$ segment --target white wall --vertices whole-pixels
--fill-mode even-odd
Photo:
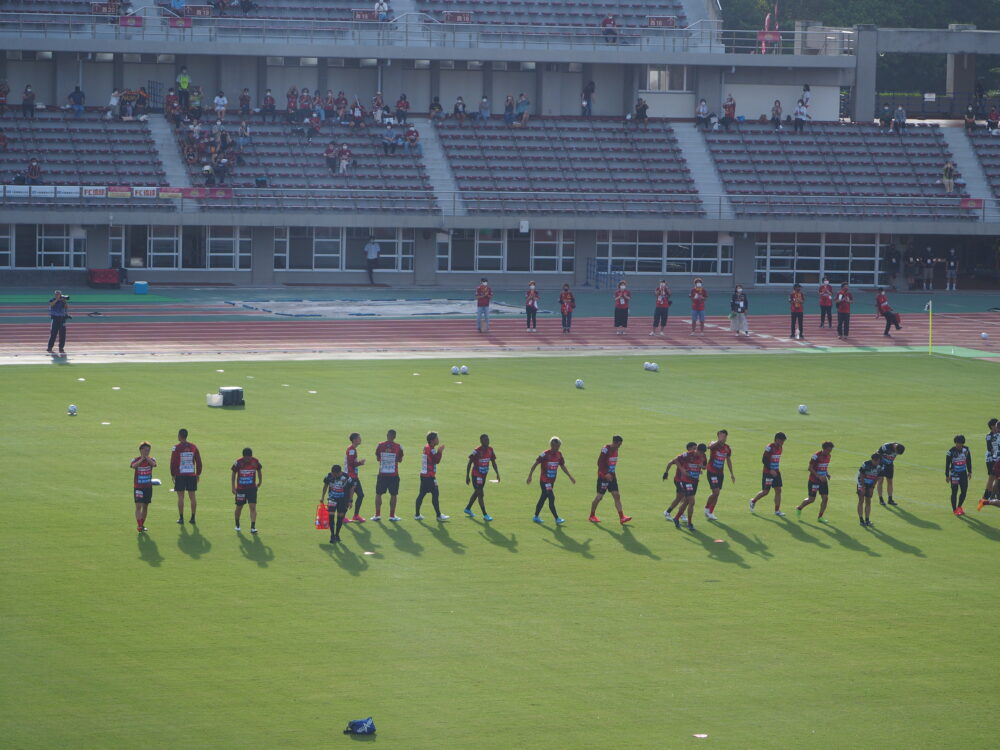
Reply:
[[[462,96],[466,104],[467,113],[471,113],[477,110],[478,103],[483,93],[483,71],[453,70],[441,70],[440,75],[440,101],[446,113],[451,113],[457,97]]]
[[[644,98],[649,106],[648,114],[652,117],[687,118],[692,118],[696,104],[695,94],[688,92],[672,92],[640,91],[638,95]]]
[[[623,103],[623,91],[624,71],[621,65],[593,65],[593,80],[596,86],[593,108],[593,115],[612,116],[624,116]],[[575,93],[579,95],[579,90]]]
[[[7,81],[11,91],[8,97],[8,107],[20,108],[22,91],[29,83],[36,94],[36,101],[47,105],[64,103],[66,97],[72,88],[60,94],[53,90],[53,63],[49,61],[29,61],[7,60]]]
[[[430,102],[430,71],[407,68],[399,61],[395,61],[392,65],[384,68],[382,88],[385,100],[392,108],[401,93],[405,93],[411,104],[411,112],[426,112]]]

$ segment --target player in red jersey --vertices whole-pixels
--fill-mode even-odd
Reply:
[[[137,531],[141,533],[147,530],[144,524],[147,517],[149,505],[152,499],[152,471],[157,465],[156,460],[150,456],[151,446],[149,442],[143,441],[138,447],[140,455],[131,461],[130,466],[134,471],[134,483],[133,490],[135,506],[135,515],[137,526]]]
[[[345,452],[345,460],[344,469],[354,482],[352,497],[353,497],[353,517],[345,517],[345,522],[365,522],[365,518],[360,515],[361,506],[365,495],[361,485],[358,473],[359,467],[365,465],[365,459],[358,457],[357,447],[362,443],[361,435],[355,432],[349,435],[350,444]]]
[[[894,325],[897,331],[901,329],[900,319],[899,314],[893,310],[883,287],[878,287],[875,301],[876,313],[876,317],[883,317],[885,321],[885,327],[883,335],[891,338],[890,329]]]
[[[652,330],[649,335],[652,336],[663,336],[669,315],[669,309],[671,305],[671,290],[665,279],[661,279],[654,291],[654,297],[655,303]]]
[[[831,453],[834,447],[833,442],[827,441],[822,444],[821,450],[811,456],[808,467],[809,473],[807,488],[807,497],[795,508],[797,517],[801,520],[801,512],[805,507],[814,502],[817,494],[821,496],[821,503],[817,521],[821,523],[829,523],[824,516],[827,507],[829,491],[828,484],[830,478],[829,469],[831,458]]]
[[[783,448],[782,447],[786,440],[786,435],[782,431],[775,434],[774,441],[766,446],[762,455],[763,472],[762,477],[762,489],[749,501],[750,513],[755,512],[756,502],[768,494],[773,488],[775,495],[775,506],[774,515],[784,518],[785,514],[780,510],[782,481],[780,470],[780,462]]]
[[[179,517],[176,523],[183,524],[184,504],[184,496],[186,491],[190,498],[191,513],[189,523],[194,524],[196,515],[196,493],[198,480],[202,471],[202,461],[197,446],[187,440],[188,432],[185,428],[178,431],[178,443],[173,447],[170,465],[170,472],[174,482],[174,489],[177,495]]]
[[[375,515],[371,517],[373,521],[381,521],[382,496],[387,492],[390,496],[390,521],[397,522],[401,520],[396,514],[397,499],[399,488],[399,464],[403,461],[404,453],[402,446],[395,442],[396,430],[387,430],[386,440],[376,447],[375,456],[379,463],[379,470],[376,483]]]
[[[618,452],[623,441],[621,435],[614,435],[611,443],[603,447],[598,457],[597,464],[597,477],[596,496],[592,503],[589,521],[600,524],[600,520],[596,515],[597,508],[607,491],[611,492],[620,521],[623,525],[631,521],[632,517],[625,515],[623,511],[618,487],[616,470],[618,458]]]
[[[707,299],[708,293],[704,286],[701,278],[694,278],[694,285],[689,293],[692,305],[691,326],[691,335],[695,335],[697,326],[700,324],[700,332],[704,333],[705,313],[705,300]]]
[[[561,292],[559,296],[560,309],[562,321],[562,329],[563,333],[570,333],[572,321],[573,312],[576,306],[575,298],[568,284],[564,284]]]
[[[256,524],[257,511],[256,509],[258,489],[262,482],[262,466],[258,459],[254,457],[251,447],[243,448],[242,457],[234,462],[231,468],[231,478],[232,492],[235,497],[235,531],[241,531],[240,522],[243,505],[250,504],[251,534],[257,533]]]
[[[791,329],[790,338],[796,339],[796,326],[798,329],[798,333],[797,337],[800,341],[803,337],[803,330],[804,308],[805,295],[801,288],[801,284],[795,283],[793,289],[789,296],[790,311],[791,317]]]
[[[728,443],[728,430],[722,429],[717,432],[717,439],[708,445],[709,457],[706,474],[711,492],[704,510],[706,518],[710,520],[717,520],[714,512],[724,480],[724,469],[728,467],[731,481],[735,482],[731,459],[732,453],[731,447]]]
[[[535,468],[540,465],[542,466],[539,477],[541,493],[532,520],[537,523],[544,523],[539,515],[547,500],[557,526],[566,522],[558,515],[555,504],[554,485],[560,468],[568,476],[571,482],[575,485],[575,479],[566,468],[564,458],[560,451],[561,441],[558,437],[551,437],[550,442],[550,448],[538,456],[532,466],[527,477],[526,483],[530,485]]]
[[[627,331],[631,293],[627,288],[627,283],[623,280],[619,282],[618,287],[614,294],[614,326],[617,335],[625,335]]]
[[[426,434],[427,443],[423,450],[421,459],[420,488],[416,501],[415,520],[425,519],[421,513],[422,502],[426,494],[430,494],[435,512],[437,521],[446,521],[450,517],[441,513],[439,503],[439,491],[436,476],[436,468],[442,457],[445,446],[440,444],[438,434],[432,431]]]
[[[480,439],[480,445],[470,452],[466,469],[466,485],[472,484],[473,492],[464,511],[467,516],[474,518],[475,514],[472,510],[473,504],[477,499],[485,522],[494,520],[486,511],[484,499],[484,488],[491,463],[498,483],[500,478],[494,449],[490,445],[490,440],[488,434],[481,434]]]
[[[686,446],[686,452],[677,456],[666,465],[663,475],[663,480],[668,479],[670,467],[675,467],[674,482],[676,493],[675,500],[664,513],[665,518],[674,522],[675,526],[679,529],[682,518],[687,518],[687,529],[694,530],[693,521],[693,513],[697,488],[700,475],[705,466],[705,446],[690,441]]]
[[[824,276],[818,291],[821,317],[820,328],[824,327],[824,320],[828,328],[834,327],[832,322],[833,288],[826,276]]]

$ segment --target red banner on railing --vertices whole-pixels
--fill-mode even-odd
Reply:
[[[165,187],[161,187],[158,191],[158,197],[162,199],[175,199],[183,197],[183,193],[181,188]]]
[[[471,12],[464,12],[446,11],[443,15],[443,19],[444,23],[463,24],[473,24],[473,16]]]
[[[108,186],[106,194],[109,197],[127,198],[132,196],[132,190],[131,186]]]
[[[157,198],[159,193],[159,188],[154,186],[155,187],[132,187],[132,197],[139,198]]]
[[[758,31],[757,36],[758,41],[769,43],[777,43],[781,42],[781,31]]]
[[[647,16],[647,27],[652,28],[675,28],[677,20],[675,16]]]
[[[968,198],[961,198],[961,208],[966,209],[982,209],[984,206],[984,199]]]
[[[172,17],[168,19],[168,26],[172,28],[192,28],[193,24],[193,19],[188,17],[182,18]]]
[[[140,16],[120,16],[119,21],[119,25],[125,27],[142,27],[144,24],[144,19]]]

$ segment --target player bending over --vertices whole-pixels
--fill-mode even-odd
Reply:
[[[325,477],[323,491],[320,502],[322,503],[325,496],[331,521],[330,529],[331,533],[330,543],[340,543],[340,532],[344,522],[344,518],[351,504],[351,496],[353,491],[354,481],[350,476],[343,472],[339,465],[333,465],[329,474]]]
[[[858,509],[859,524],[863,527],[872,527],[873,525],[870,520],[871,502],[873,492],[876,482],[882,471],[881,456],[877,453],[871,455],[870,460],[864,462],[859,468],[857,479]]]
[[[589,521],[600,524],[600,520],[596,515],[597,508],[607,491],[611,492],[620,521],[623,525],[631,521],[632,517],[624,515],[617,480],[616,468],[618,457],[618,452],[623,441],[621,435],[614,435],[611,443],[604,446],[599,454],[597,462],[597,475],[596,496],[592,503]]]
[[[905,446],[900,443],[886,443],[879,447],[878,452],[882,469],[877,482],[877,492],[880,505],[886,505],[882,490],[884,481],[887,487],[888,505],[898,505],[893,499],[894,460],[905,452]]]
[[[817,521],[821,523],[829,523],[824,515],[827,508],[829,491],[828,484],[830,477],[828,469],[834,444],[829,441],[823,443],[820,450],[811,457],[808,468],[809,474],[807,485],[807,497],[795,508],[797,517],[801,520],[801,512],[808,505],[814,502],[817,494],[821,496],[821,503]]]
[[[466,485],[472,484],[474,490],[463,513],[472,518],[476,517],[471,507],[478,500],[484,521],[490,522],[494,519],[486,512],[484,497],[484,489],[491,463],[499,483],[500,477],[494,449],[490,445],[490,439],[488,434],[481,434],[480,443],[469,455],[466,470]]]
[[[555,504],[554,485],[560,468],[575,485],[575,480],[566,467],[563,455],[560,451],[561,441],[558,437],[551,437],[549,449],[538,456],[532,466],[527,477],[526,483],[530,485],[535,468],[542,465],[539,476],[540,488],[540,496],[537,502],[534,515],[532,520],[536,523],[543,523],[540,514],[547,500],[557,526],[562,524],[566,521],[558,515]]]

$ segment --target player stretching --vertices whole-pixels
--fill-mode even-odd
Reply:
[[[404,452],[402,446],[395,442],[396,430],[388,430],[385,441],[377,445],[374,455],[379,462],[379,471],[376,482],[375,515],[371,517],[373,521],[381,521],[382,496],[387,492],[390,496],[390,521],[397,522],[401,520],[396,514],[397,499],[399,488],[399,464],[403,461]]]
[[[664,513],[665,519],[674,521],[675,527],[679,529],[682,519],[687,518],[687,528],[694,531],[693,514],[698,481],[705,464],[705,458],[704,451],[699,451],[697,443],[689,442],[686,446],[686,452],[679,455],[666,464],[662,479],[666,480],[671,466],[675,466],[674,482],[676,493],[675,500]],[[671,516],[672,511],[676,514]]]
[[[235,497],[235,531],[241,531],[240,520],[244,504],[250,504],[251,533],[257,533],[256,524],[257,513],[256,509],[258,488],[262,483],[262,466],[258,459],[253,456],[252,449],[248,447],[243,449],[241,458],[237,459],[231,467],[231,478],[232,492]]]
[[[821,504],[817,520],[821,523],[829,523],[824,516],[828,502],[828,482],[830,478],[828,469],[831,458],[831,452],[834,447],[832,442],[827,441],[823,443],[819,452],[813,454],[809,462],[809,476],[807,486],[807,497],[795,508],[797,517],[801,520],[801,512],[808,505],[814,502],[817,492],[821,498]]]
[[[871,500],[876,482],[882,471],[881,456],[876,452],[871,458],[860,466],[857,478],[858,510],[859,523],[863,527],[873,527],[870,520]]]
[[[592,503],[589,521],[600,524],[600,520],[596,515],[597,508],[607,491],[611,492],[620,521],[624,525],[633,519],[623,512],[617,480],[616,468],[618,457],[618,452],[623,441],[621,435],[614,435],[611,443],[604,446],[599,454],[597,464],[597,475],[596,496]]]
[[[724,429],[717,432],[717,439],[708,445],[709,457],[706,474],[711,492],[704,510],[706,518],[710,520],[717,520],[714,512],[724,481],[724,468],[728,466],[731,481],[735,482],[731,459],[732,453],[731,447],[728,443],[728,431]]]
[[[321,504],[325,495],[331,520],[330,531],[331,531],[330,542],[336,543],[341,541],[339,536],[344,520],[345,515],[350,505],[354,481],[348,474],[344,473],[339,465],[333,465],[329,474],[325,477],[323,491],[320,500]]]
[[[134,471],[134,489],[135,515],[137,526],[137,531],[141,533],[147,530],[144,524],[148,513],[148,507],[152,499],[152,471],[157,465],[156,460],[149,455],[151,447],[150,443],[143,441],[138,447],[140,455],[131,461],[130,466]]]
[[[421,460],[420,487],[416,500],[415,513],[414,519],[419,521],[424,519],[421,510],[422,503],[426,494],[430,494],[436,517],[439,522],[448,520],[449,516],[443,515],[440,510],[439,501],[439,491],[436,476],[436,468],[442,457],[445,446],[439,444],[439,438],[437,433],[432,431],[426,434],[427,443],[423,450]]]
[[[766,446],[762,455],[763,472],[762,477],[762,490],[749,501],[750,513],[755,512],[755,504],[773,489],[775,494],[775,506],[774,515],[784,517],[784,513],[780,510],[782,481],[780,470],[780,462],[784,443],[787,436],[782,432],[775,433],[774,441]]]
[[[473,492],[464,511],[467,516],[474,518],[475,514],[472,510],[473,503],[478,500],[484,521],[490,522],[494,519],[486,512],[484,497],[484,492],[487,475],[491,463],[499,483],[500,477],[494,449],[490,445],[490,440],[488,434],[481,434],[480,443],[469,455],[466,470],[466,485],[472,484]]]
[[[183,525],[184,503],[185,491],[190,497],[191,514],[188,522],[195,525],[196,509],[196,493],[198,480],[202,471],[202,463],[199,450],[196,445],[187,441],[188,433],[187,429],[180,429],[178,433],[178,443],[173,447],[170,465],[170,473],[174,480],[174,488],[177,495],[178,511],[179,515],[177,523]]]
[[[345,452],[345,470],[354,482],[353,493],[353,518],[349,516],[345,518],[345,522],[363,522],[367,520],[360,515],[361,506],[365,496],[358,473],[359,467],[365,465],[365,458],[358,459],[357,447],[362,443],[361,435],[355,432],[349,435],[350,444]]]
[[[893,499],[894,462],[897,456],[902,455],[905,451],[905,446],[900,443],[885,443],[877,451],[880,457],[881,469],[877,482],[877,492],[880,505],[885,505],[882,489],[884,481],[887,486],[888,505],[898,505]]]
[[[951,503],[954,515],[961,516],[965,514],[962,506],[966,498],[969,481],[972,476],[972,464],[971,453],[965,445],[965,437],[957,434],[954,439],[954,446],[947,451],[945,472],[947,480],[951,487]]]
[[[986,450],[985,454],[987,481],[982,497],[976,510],[981,510],[984,505],[1000,505],[996,500],[998,493],[997,470],[1000,466],[1000,420],[992,417],[988,423],[988,432],[986,436]]]
[[[539,477],[541,493],[532,520],[537,523],[544,523],[539,515],[547,499],[556,524],[560,525],[566,522],[558,514],[555,506],[554,485],[560,468],[569,478],[571,483],[575,484],[575,480],[566,467],[563,456],[560,451],[561,441],[558,437],[551,437],[550,442],[550,448],[538,456],[532,466],[527,477],[526,483],[530,485],[535,468],[540,465],[542,466]]]

